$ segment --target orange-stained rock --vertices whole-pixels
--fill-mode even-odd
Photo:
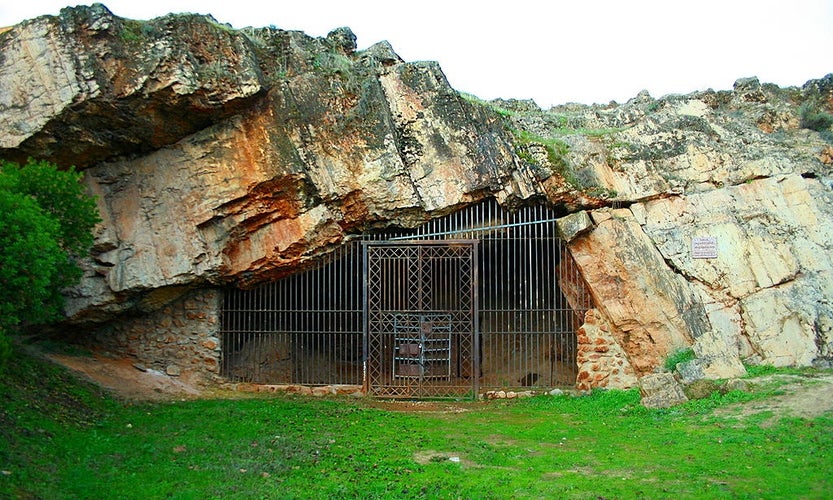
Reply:
[[[709,324],[699,296],[687,281],[669,269],[659,253],[634,219],[629,209],[593,213],[594,219],[602,221],[593,230],[578,237],[569,243],[569,248],[590,289],[599,312],[609,321],[610,339],[623,349],[637,374],[650,373],[675,348],[692,344],[692,339],[709,330]],[[598,334],[606,333],[597,328]]]
[[[590,310],[586,316],[588,318],[593,317],[597,321],[593,324],[585,323],[582,327],[587,333],[587,343],[578,345],[577,363],[578,367],[577,388],[581,390],[589,390],[600,387],[606,387],[622,389],[633,387],[637,384],[637,379],[628,359],[628,355],[602,327],[607,324],[606,320],[600,317],[597,310]]]
[[[677,347],[692,346],[697,356],[693,372],[719,378],[743,372],[742,362],[828,366],[833,363],[833,240],[829,137],[802,122],[802,108],[833,112],[833,76],[812,80],[799,89],[780,89],[751,78],[739,79],[732,91],[706,91],[655,99],[643,92],[625,104],[558,106],[545,111],[532,101],[502,100],[484,103],[451,89],[437,62],[404,62],[386,41],[358,51],[350,29],[340,28],[321,38],[276,28],[230,29],[205,16],[185,14],[144,21],[123,20],[100,5],[70,8],[20,24],[0,35],[0,159],[19,161],[31,156],[82,169],[89,192],[95,194],[102,219],[81,284],[66,291],[69,322],[106,324],[125,317],[116,327],[124,352],[143,352],[152,345],[176,362],[193,353],[173,350],[163,334],[147,337],[149,330],[175,331],[178,337],[198,323],[214,339],[220,321],[215,300],[165,308],[196,290],[207,292],[229,285],[246,287],[308,269],[346,240],[364,232],[392,226],[410,227],[490,197],[509,208],[544,202],[565,215],[553,226],[570,243],[550,260],[561,296],[576,313],[559,319],[561,328],[578,332],[579,381],[590,388],[599,376],[611,387],[632,385],[635,374],[649,374]],[[705,236],[717,237],[718,257],[693,258],[692,239]],[[127,324],[144,324],[134,332]]]

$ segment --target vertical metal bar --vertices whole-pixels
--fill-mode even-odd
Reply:
[[[472,293],[470,316],[472,323],[472,342],[473,372],[471,376],[473,381],[473,399],[477,399],[480,392],[480,361],[479,316],[478,312],[479,308],[478,292],[479,282],[479,274],[478,243],[476,240],[472,245],[470,252],[471,266],[471,295]]]
[[[368,252],[368,242],[362,242],[362,327],[363,335],[362,358],[362,389],[365,394],[369,393],[370,389],[368,377],[369,330],[368,299],[368,269],[369,265]]]
[[[351,288],[351,311],[350,315],[351,319],[351,333],[354,343],[353,348],[353,352],[356,356],[355,360],[364,363],[364,343],[362,293],[362,273],[364,270],[361,244],[358,240],[352,243],[350,263]],[[364,381],[360,372],[355,377],[354,383],[360,384]]]
[[[314,346],[311,354],[307,378],[309,384],[318,384],[327,379],[324,374],[328,364],[327,345],[327,339],[323,331],[323,317],[321,310],[325,299],[323,291],[320,287],[326,270],[322,267],[317,267],[312,275],[312,281],[310,289],[305,293],[308,303],[306,307],[309,320],[308,335],[312,339]]]
[[[350,290],[345,272],[347,262],[346,259],[346,253],[347,245],[345,244],[339,250],[338,269],[334,272],[338,279],[338,286],[335,290],[341,291],[331,306],[337,312],[333,312],[331,316],[332,317],[333,329],[339,332],[341,351],[339,358],[341,365],[341,369],[336,383],[341,384],[348,384],[353,382],[350,379],[351,354],[350,338],[347,333],[349,324],[344,313],[346,309],[344,301]]]
[[[226,377],[229,375],[228,367],[229,347],[229,339],[228,314],[228,299],[231,289],[227,288],[222,290],[222,296],[219,316],[220,326],[220,332],[219,336],[220,346],[220,350],[219,354],[220,358],[220,375]]]
[[[290,370],[287,371],[283,383],[292,383],[294,374],[294,366],[296,362],[296,340],[292,332],[292,321],[293,319],[289,301],[291,296],[290,290],[291,286],[296,280],[292,277],[287,277],[278,281],[278,292],[280,296],[279,302],[281,330],[281,337],[285,344],[285,348],[289,351],[284,355],[288,362]]]
[[[298,335],[298,327],[300,320],[298,310],[298,295],[301,285],[302,276],[298,274],[292,275],[287,285],[291,285],[291,289],[287,294],[287,309],[289,316],[289,326],[288,333],[292,347],[291,354],[291,376],[290,383],[297,383],[299,375],[298,371],[298,367],[301,363],[300,354],[302,350],[302,344]]]
[[[330,310],[329,314],[330,322],[329,328],[334,333],[330,334],[337,338],[336,344],[340,352],[336,352],[336,375],[332,382],[339,384],[347,383],[347,365],[348,341],[344,333],[344,318],[339,311],[343,310],[342,302],[344,298],[344,294],[348,293],[344,281],[345,276],[343,267],[344,261],[343,249],[347,247],[343,246],[337,250],[336,258],[333,262],[333,268],[332,272],[333,280],[337,285],[333,288],[329,306]]]
[[[248,299],[246,307],[247,313],[246,326],[245,326],[247,333],[247,341],[252,342],[253,347],[257,347],[260,340],[254,327],[254,316],[256,309],[256,289],[252,289],[254,290],[246,295]],[[259,364],[254,370],[253,368],[251,377],[254,382],[259,379]]]

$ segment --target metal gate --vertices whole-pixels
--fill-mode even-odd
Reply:
[[[477,242],[473,240],[443,240],[439,241],[381,242],[364,242],[365,273],[364,306],[366,377],[366,389],[369,394],[387,397],[447,397],[479,394],[479,349],[477,331]]]
[[[363,386],[370,394],[386,397],[454,397],[491,390],[533,390],[576,385],[577,331],[583,322],[585,311],[592,307],[592,298],[563,240],[557,236],[557,211],[540,205],[506,211],[493,200],[488,201],[432,220],[416,228],[390,228],[384,232],[360,235],[321,260],[312,269],[246,290],[230,288],[225,291],[221,328],[222,350],[221,373],[231,381],[270,384]]]

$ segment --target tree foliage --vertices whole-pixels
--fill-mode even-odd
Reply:
[[[88,195],[80,181],[82,175],[73,169],[61,170],[49,162],[29,160],[25,165],[0,161],[0,344],[6,342],[2,335],[22,323],[46,323],[59,317],[63,303],[61,290],[78,282],[82,272],[76,262],[87,253],[93,241],[93,229],[99,218],[94,199]]]

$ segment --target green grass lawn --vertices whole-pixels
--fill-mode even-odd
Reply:
[[[415,408],[428,411],[396,411],[398,405],[346,398],[318,399],[283,396],[130,404],[114,400],[98,389],[78,381],[59,368],[22,356],[0,382],[0,498],[282,498],[830,498],[833,493],[833,414],[811,419],[771,419],[771,412],[743,418],[715,416],[712,409],[745,400],[766,401],[767,391],[752,393],[730,392],[668,410],[647,410],[640,406],[637,391],[606,391],[584,396],[544,396],[521,400],[493,402],[423,403]]]

